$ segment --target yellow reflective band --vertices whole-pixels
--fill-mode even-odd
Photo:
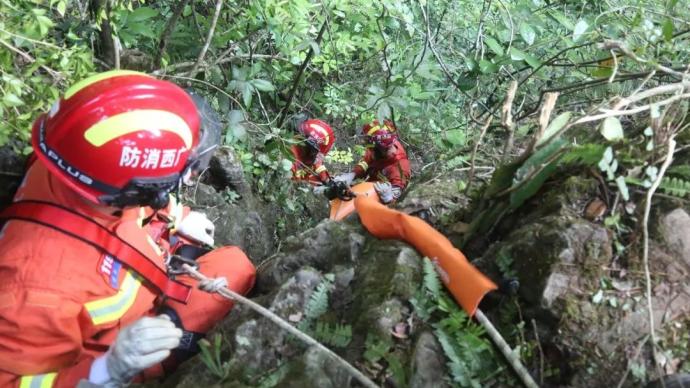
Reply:
[[[367,131],[367,136],[370,136],[381,128],[379,125],[376,125],[369,129],[368,133]]]
[[[315,171],[317,174],[322,172],[326,171],[326,167],[322,165],[322,166],[317,167]]]
[[[368,163],[364,162],[366,161],[361,161],[357,164],[361,167],[366,171],[368,168]]]
[[[100,81],[119,76],[128,75],[137,75],[151,77],[146,74],[140,72],[128,70],[114,70],[110,71],[97,74],[82,80],[75,84],[67,90],[64,96],[64,100],[68,99],[81,90],[85,88],[90,85]]]
[[[118,320],[126,313],[133,304],[135,300],[142,281],[137,274],[127,271],[121,286],[116,294],[106,298],[89,302],[85,304],[85,308],[91,317],[93,324],[97,325]]]
[[[108,142],[116,138],[138,131],[145,131],[158,132],[162,130],[172,132],[178,135],[184,142],[187,149],[190,149],[192,144],[192,132],[187,123],[179,116],[170,112],[161,110],[137,110],[126,112],[110,117],[95,124],[85,132],[84,137],[94,146],[99,147]]]
[[[47,374],[24,376],[20,379],[20,388],[51,388],[57,376],[57,373],[49,373]]]
[[[322,126],[318,124],[314,123],[312,123],[311,126],[313,128],[322,134],[322,135],[324,139],[324,144],[329,144],[330,139],[328,133],[328,131]]]

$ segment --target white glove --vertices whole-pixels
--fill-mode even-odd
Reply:
[[[378,195],[382,203],[386,204],[392,202],[394,199],[393,189],[390,183],[386,182],[374,182],[374,188]]]
[[[215,226],[207,217],[204,213],[193,211],[181,220],[176,232],[182,236],[207,245],[212,246],[214,245],[214,236]]]
[[[142,371],[161,362],[169,356],[171,350],[179,346],[183,331],[177,328],[167,315],[161,315],[156,317],[147,317],[141,318],[119,332],[116,339],[106,354],[96,359],[92,364],[89,379],[91,383],[110,388],[126,386],[132,378]]]
[[[351,172],[350,173],[346,173],[338,175],[333,178],[334,181],[340,182],[344,182],[350,186],[355,177],[355,173]]]

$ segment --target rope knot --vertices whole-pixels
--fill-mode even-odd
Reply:
[[[224,288],[228,286],[228,280],[224,277],[218,277],[216,278],[208,278],[200,280],[198,284],[199,289],[211,293],[215,293]]]

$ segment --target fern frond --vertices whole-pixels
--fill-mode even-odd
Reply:
[[[321,322],[317,322],[316,328],[314,333],[314,337],[321,342],[336,347],[342,348],[347,346],[350,342],[352,338],[352,327],[349,325],[338,324],[330,325],[327,323]]]
[[[454,382],[458,383],[460,386],[465,387],[479,388],[480,386],[479,382],[475,379],[471,378],[472,374],[468,368],[464,360],[462,359],[453,345],[451,337],[443,330],[437,328],[435,331],[436,336],[448,360],[447,365],[451,373]]]
[[[305,317],[308,322],[318,318],[327,311],[329,303],[329,294],[333,287],[334,277],[332,274],[327,274],[312,293],[305,307]]]
[[[430,259],[423,260],[423,265],[424,277],[423,277],[425,289],[437,300],[439,297],[441,289],[441,283],[438,277],[438,275],[434,266]]]
[[[683,198],[687,196],[690,191],[690,181],[689,181],[674,177],[668,178],[669,177],[664,177],[661,182],[660,187],[663,190],[668,194],[676,197]]]
[[[675,166],[671,166],[668,170],[667,174],[669,175],[678,176],[690,180],[690,165],[684,164],[680,164]]]

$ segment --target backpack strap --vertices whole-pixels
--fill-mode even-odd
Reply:
[[[162,294],[169,298],[185,304],[191,294],[191,287],[169,278],[166,272],[155,263],[154,258],[149,257],[105,227],[88,217],[59,205],[47,202],[30,200],[24,200],[13,203],[0,214],[0,224],[13,219],[36,223],[61,232],[85,243],[119,260],[142,276]]]

